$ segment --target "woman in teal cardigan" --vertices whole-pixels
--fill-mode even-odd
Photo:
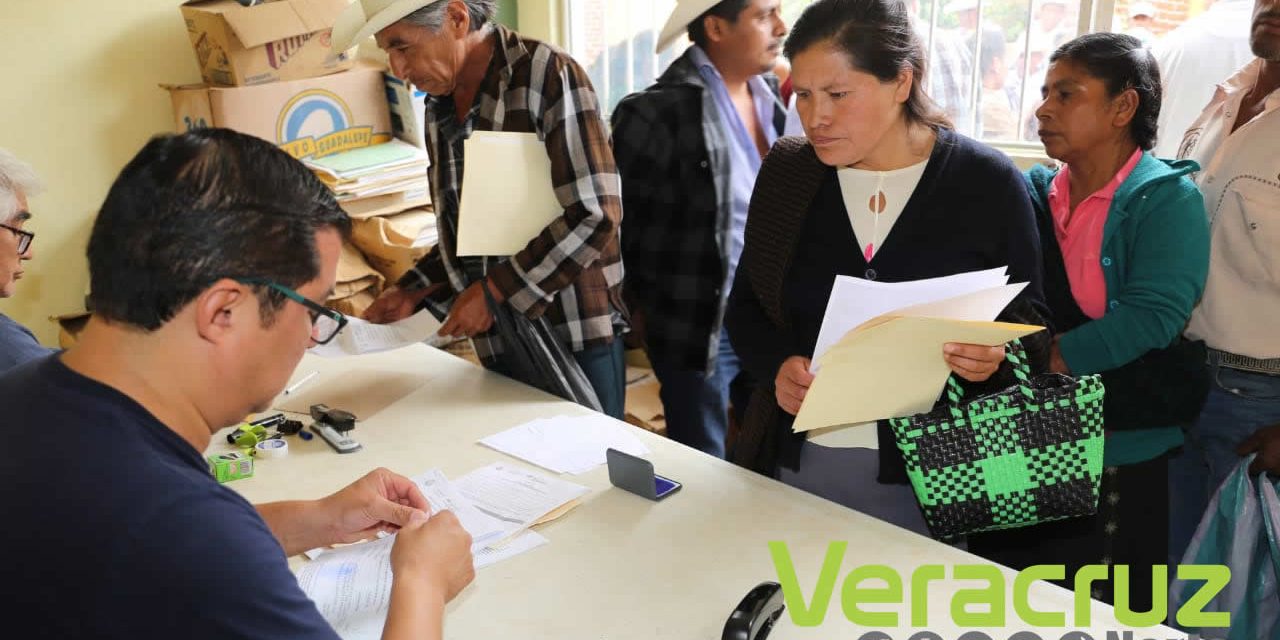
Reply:
[[[1188,352],[1180,346],[1172,350],[1204,288],[1209,260],[1209,232],[1202,196],[1187,175],[1199,169],[1195,162],[1168,162],[1147,154],[1154,142],[1161,98],[1158,71],[1154,59],[1135,37],[1097,32],[1064,44],[1052,55],[1044,89],[1045,100],[1036,113],[1047,154],[1065,165],[1058,171],[1037,165],[1027,176],[1044,248],[1046,297],[1056,335],[1049,368],[1057,372],[1078,375],[1131,371],[1149,365],[1138,360],[1156,353]],[[1167,563],[1168,458],[1182,442],[1182,430],[1175,424],[1124,424],[1111,402],[1135,401],[1137,393],[1129,390],[1130,398],[1109,398],[1103,417],[1106,423],[1105,466],[1097,515],[971,538],[970,550],[1016,568],[1037,564],[1066,564],[1066,581],[1070,584],[1078,567],[1088,564],[1129,565],[1130,610],[1148,612],[1152,599],[1152,567]],[[1111,602],[1115,585],[1111,581],[1094,584],[1094,597]],[[1147,378],[1169,373],[1146,371]],[[1126,392],[1118,385],[1107,393]]]

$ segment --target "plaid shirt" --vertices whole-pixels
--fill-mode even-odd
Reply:
[[[513,308],[533,319],[545,314],[558,334],[574,351],[611,342],[627,326],[621,292],[623,270],[618,238],[622,212],[619,178],[596,96],[586,73],[566,53],[495,24],[495,50],[474,103],[464,122],[458,122],[453,96],[431,96],[426,103],[428,150],[431,157],[430,179],[437,216],[439,246],[402,277],[399,285],[416,289],[446,282],[453,295],[435,310],[444,312],[456,294],[487,276]],[[565,212],[513,257],[457,257],[456,253],[457,224],[464,163],[464,142],[474,130],[536,133],[545,143],[551,164],[552,181]],[[503,351],[496,329],[472,338],[478,356],[487,364]]]
[[[719,336],[729,292],[725,287],[732,237],[732,215],[729,138],[710,91],[687,51],[668,68],[654,85],[624,98],[613,113],[613,146],[623,179],[624,207],[629,212],[623,223],[623,249],[628,271],[626,287],[629,301],[646,314],[646,348],[651,355],[689,370],[711,371],[719,346]],[[777,102],[772,123],[761,123],[782,132],[786,115],[781,103]],[[777,79],[769,74],[765,80],[776,95]]]

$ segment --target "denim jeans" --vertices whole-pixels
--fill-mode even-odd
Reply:
[[[714,371],[710,373],[668,366],[659,360],[651,362],[661,385],[660,396],[662,400],[668,438],[720,458],[725,456],[729,409],[733,384],[741,373],[740,362],[727,337],[727,333],[722,331]],[[739,394],[735,390],[732,394],[733,405],[738,413],[745,411],[746,394]]]
[[[1170,497],[1169,558],[1171,566],[1179,563],[1192,538],[1212,495],[1242,459],[1236,452],[1236,447],[1257,430],[1280,422],[1280,376],[1248,372],[1215,365],[1208,365],[1213,383],[1201,415],[1189,429],[1183,451],[1170,462]]]
[[[586,348],[579,352],[574,352],[574,358],[581,367],[596,393],[605,414],[620,420],[624,419],[625,395],[625,358],[624,345],[621,336],[617,336],[610,344]]]

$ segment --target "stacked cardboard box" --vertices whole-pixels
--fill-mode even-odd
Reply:
[[[170,91],[177,132],[204,127],[226,127],[266,139],[314,168],[334,164],[365,148],[380,148],[393,140],[393,112],[388,102],[390,93],[384,65],[355,60],[354,51],[331,53],[331,27],[351,0],[268,0],[245,7],[235,0],[189,0],[180,7],[205,84],[164,87]],[[337,288],[329,305],[347,314],[360,314],[390,280],[394,280],[428,249],[422,242],[435,243],[430,235],[419,237],[420,226],[433,226],[419,119],[404,120],[414,107],[398,105],[396,133],[412,142],[413,162],[379,168],[359,176],[359,186],[345,190],[344,177],[331,174],[329,184],[355,222],[357,240],[343,249]],[[405,87],[408,101],[414,100],[414,92]]]

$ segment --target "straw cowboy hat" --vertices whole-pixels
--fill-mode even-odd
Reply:
[[[675,8],[663,28],[657,41],[656,51],[660,52],[672,44],[681,35],[686,33],[689,25],[700,16],[718,4],[722,0],[679,0]]]
[[[434,4],[437,0],[355,0],[339,17],[332,31],[332,51],[339,52],[347,50],[421,8]]]

